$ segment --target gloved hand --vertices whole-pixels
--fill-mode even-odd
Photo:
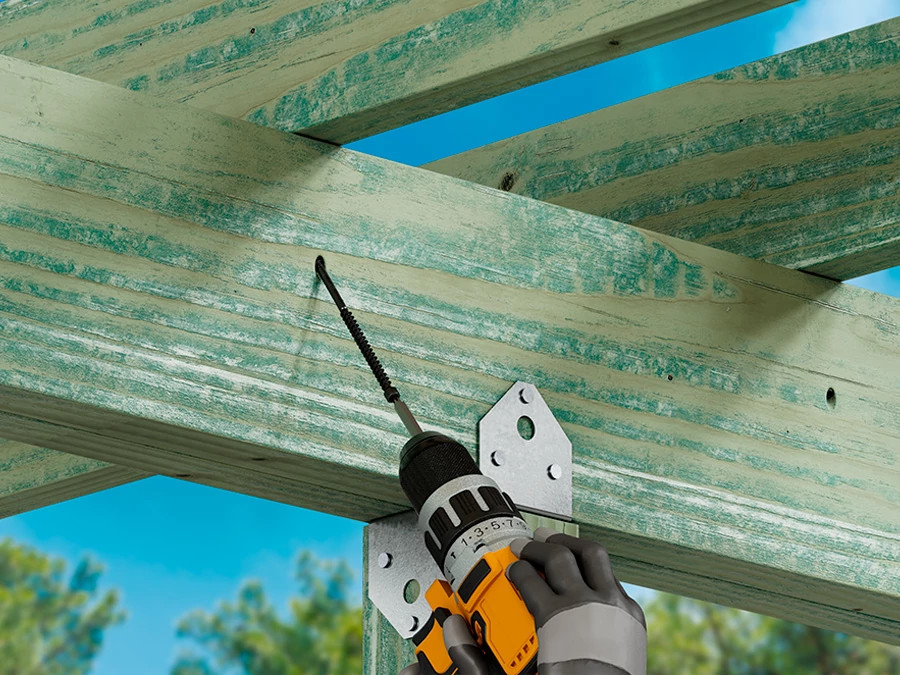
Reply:
[[[642,609],[625,591],[614,575],[605,549],[599,544],[558,533],[550,528],[539,528],[532,539],[516,539],[509,547],[520,560],[507,567],[507,575],[516,587],[535,620],[538,639],[538,675],[646,675],[646,625]],[[450,657],[459,670],[459,675],[490,675],[488,661],[470,633],[465,619],[454,614],[443,623],[444,639]],[[418,664],[414,664],[401,671],[400,675],[421,675]]]
[[[509,547],[520,560],[507,567],[507,575],[519,591],[528,609],[535,618],[538,641],[538,675],[646,675],[646,623],[640,606],[628,596],[614,575],[605,549],[599,544],[556,532],[548,528],[539,528],[532,539],[516,539]]]
[[[458,675],[490,675],[491,671],[484,654],[469,631],[468,625],[461,615],[455,614],[445,620],[442,626],[445,646],[453,663],[458,669]],[[399,675],[423,675],[417,662],[401,670]]]

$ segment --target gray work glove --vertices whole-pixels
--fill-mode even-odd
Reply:
[[[539,528],[532,539],[516,539],[509,547],[520,560],[507,567],[507,575],[519,591],[528,609],[535,618],[538,641],[538,675],[646,675],[646,623],[640,606],[630,598],[614,576],[606,550],[599,544],[556,532],[548,528]]]

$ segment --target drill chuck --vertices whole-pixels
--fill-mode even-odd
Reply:
[[[401,454],[400,473],[401,486],[419,516],[419,528],[423,533],[425,545],[453,588],[457,589],[485,553],[502,549],[517,537],[528,537],[531,533],[515,505],[493,480],[481,474],[465,447],[447,436],[434,432],[424,432],[413,437],[406,443]]]

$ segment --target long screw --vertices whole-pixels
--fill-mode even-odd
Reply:
[[[318,255],[315,262],[315,271],[326,287],[339,310],[341,317],[379,384],[387,401],[393,404],[394,408],[410,435],[415,436],[423,431],[406,405],[401,399],[399,392],[391,383],[380,362],[351,311],[346,305],[326,269],[323,256]]]

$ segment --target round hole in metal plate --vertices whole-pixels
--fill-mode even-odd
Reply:
[[[410,579],[405,585],[403,589],[403,596],[406,603],[411,604],[415,603],[419,596],[420,592],[420,585],[416,579]]]
[[[520,436],[525,440],[529,440],[533,438],[535,431],[534,423],[528,416],[521,416],[518,420],[517,425],[517,429]]]

